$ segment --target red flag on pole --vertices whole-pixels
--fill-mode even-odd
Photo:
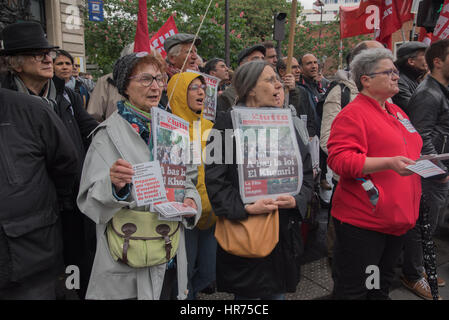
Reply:
[[[166,39],[171,36],[178,33],[178,31],[173,16],[170,16],[168,20],[166,22],[153,37],[152,37],[150,41],[151,49],[156,50],[161,54],[163,58],[165,58],[167,53],[165,51],[163,46]]]
[[[391,0],[383,0],[380,9],[380,30],[378,34],[376,34],[376,40],[387,46],[392,51],[392,42],[391,35],[402,27],[402,23],[400,18],[399,13],[395,6]]]
[[[134,52],[139,52],[143,51],[150,52],[150,48],[149,35],[147,17],[147,4],[146,0],[139,0],[139,7],[136,32],[134,43]]]
[[[398,11],[399,16],[401,23],[403,23],[413,19],[414,17],[411,11],[413,0],[398,0],[394,2]]]
[[[449,0],[445,0],[434,30],[433,35],[433,41],[436,41],[449,38]]]
[[[373,33],[376,26],[375,22],[375,18],[376,14],[369,13],[369,12],[359,16],[359,7],[346,7],[340,6],[340,37],[341,39],[360,35]]]

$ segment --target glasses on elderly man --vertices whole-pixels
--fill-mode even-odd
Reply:
[[[366,75],[371,77],[375,75],[382,74],[387,75],[391,77],[394,75],[399,77],[399,71],[395,69],[389,69],[389,70],[368,74]]]
[[[57,54],[57,52],[53,50],[49,50],[51,51],[33,52],[28,52],[20,53],[20,55],[29,56],[33,56],[36,61],[39,62],[43,61],[47,55],[50,56],[50,57],[52,60],[56,58]]]
[[[165,75],[161,75],[153,76],[150,74],[146,73],[142,73],[135,76],[129,77],[129,79],[134,79],[142,85],[142,86],[147,87],[151,86],[154,80],[155,80],[159,87],[163,87],[165,85],[167,78]]]

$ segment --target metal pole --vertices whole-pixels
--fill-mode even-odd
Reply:
[[[225,62],[228,67],[230,67],[230,46],[229,27],[229,0],[225,0]]]
[[[321,43],[321,39],[322,25],[322,18],[323,10],[323,6],[321,6],[320,22],[319,37],[319,44]]]

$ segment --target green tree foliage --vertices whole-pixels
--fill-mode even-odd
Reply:
[[[107,73],[112,71],[113,64],[126,44],[133,42],[137,23],[138,0],[104,0],[105,21],[101,22],[88,21],[87,11],[85,19],[85,31],[86,51],[89,63],[96,63],[100,69],[97,75]],[[273,17],[276,12],[285,12],[290,15],[291,1],[283,0],[230,0],[230,36],[231,64],[235,69],[238,52],[247,46],[273,39]],[[148,14],[148,22],[150,37],[162,26],[169,17],[173,15],[179,32],[196,34],[210,0],[147,0]],[[294,53],[296,57],[308,52],[314,52],[320,60],[324,57],[334,57],[334,64],[338,65],[338,56],[340,43],[338,22],[323,26],[321,41],[318,37],[318,27],[303,22],[296,27]],[[198,49],[199,55],[206,59],[214,57],[225,57],[225,0],[213,0],[199,34],[203,42]],[[351,38],[343,43],[345,52],[349,50],[353,42],[359,42],[359,38]],[[287,43],[289,27],[287,23],[286,28],[286,39],[282,44],[282,54],[287,55]],[[301,10],[298,6],[297,18]]]

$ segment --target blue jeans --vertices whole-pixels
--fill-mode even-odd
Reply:
[[[195,299],[198,292],[205,288],[216,279],[216,253],[217,243],[214,234],[215,226],[205,230],[201,230],[196,227],[192,230],[185,229],[185,238],[188,268],[188,287],[189,291],[187,299]]]

